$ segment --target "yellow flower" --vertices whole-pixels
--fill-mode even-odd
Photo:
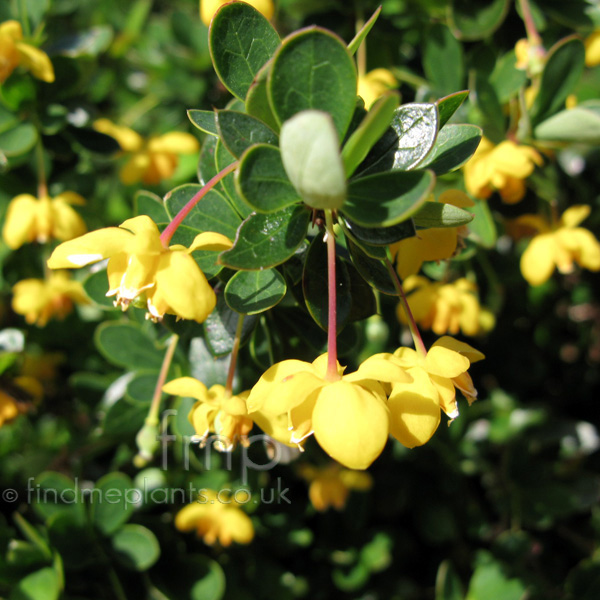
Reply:
[[[254,529],[251,519],[239,508],[240,504],[236,499],[237,493],[231,498],[222,493],[211,490],[202,490],[197,500],[179,511],[175,518],[175,527],[182,532],[196,531],[197,535],[203,539],[206,544],[211,545],[218,541],[221,546],[225,547],[234,542],[242,544],[249,544],[254,536]]]
[[[539,232],[531,241],[521,257],[521,271],[525,279],[533,286],[540,285],[549,279],[556,267],[561,273],[569,273],[573,271],[575,264],[592,271],[600,271],[600,243],[589,230],[582,227],[576,227],[589,215],[591,208],[586,205],[575,205],[566,210],[557,224],[552,225],[543,218],[537,215],[524,215],[516,219],[514,224],[518,228],[527,227]]]
[[[264,373],[251,391],[247,401],[248,411],[259,426],[269,435],[286,444],[300,444],[314,433],[316,440],[326,453],[345,466],[354,469],[365,469],[377,458],[386,444],[389,428],[389,412],[387,407],[385,390],[381,383],[411,380],[390,353],[374,355],[362,363],[356,372],[341,376],[343,370],[338,366],[339,379],[332,381],[326,378],[327,366],[327,353],[310,363],[298,360],[288,360],[275,364]]]
[[[8,207],[2,233],[4,240],[8,247],[14,250],[26,243],[33,242],[44,243],[52,239],[57,239],[61,241],[72,239],[85,233],[87,229],[85,223],[71,205],[81,205],[86,202],[80,195],[74,192],[66,191],[53,198],[46,196],[38,199],[29,194],[22,194],[12,199]]]
[[[98,230],[62,244],[55,249],[47,263],[50,269],[77,268],[109,258],[107,269],[109,285],[108,297],[115,296],[115,306],[120,306],[125,311],[134,300],[142,301],[148,309],[147,319],[161,320],[166,313],[176,315],[181,318],[203,322],[216,305],[216,297],[206,278],[192,257],[191,252],[199,249],[221,251],[231,247],[231,241],[221,234],[206,232],[198,234],[188,249],[179,244],[167,248],[163,246],[157,226],[148,216],[141,215],[125,221],[120,227],[111,227]]]
[[[490,324],[489,312],[481,307],[477,295],[477,285],[463,277],[451,283],[433,282],[424,277],[414,275],[407,278],[403,285],[408,297],[408,302],[415,321],[425,329],[430,329],[439,336],[447,333],[454,335],[461,331],[466,335],[473,336],[487,330]],[[402,306],[398,305],[398,317],[401,323],[407,324],[407,319]]]
[[[534,76],[540,74],[542,71],[545,63],[546,53],[544,48],[540,43],[536,44],[531,44],[527,38],[519,39],[515,46],[515,52],[517,61],[515,67],[522,70],[527,70],[530,76]]]
[[[4,83],[14,70],[20,65],[29,70],[33,76],[46,82],[50,83],[54,81],[55,77],[52,64],[46,53],[31,45],[23,42],[23,36],[21,24],[17,21],[11,20],[0,24],[0,84]]]
[[[217,450],[223,452],[228,452],[233,450],[238,439],[242,445],[248,446],[248,435],[254,423],[247,413],[246,402],[249,390],[234,396],[225,396],[225,386],[219,385],[214,385],[209,389],[200,381],[191,377],[182,377],[168,383],[162,388],[165,393],[178,396],[195,398],[197,400],[188,417],[196,432],[202,439],[203,445],[211,432],[219,436],[214,445]]]
[[[391,253],[396,257],[396,268],[399,276],[403,279],[418,272],[425,261],[437,261],[447,259],[454,255],[462,239],[469,233],[466,226],[460,227],[435,228],[419,230],[415,236],[400,241],[390,246]],[[474,205],[473,201],[463,192],[459,190],[447,190],[439,196],[439,202],[463,208],[469,207]]]
[[[369,109],[376,100],[387,91],[397,87],[397,82],[395,77],[388,69],[382,68],[378,68],[358,77],[358,95],[362,97],[364,101],[366,109]]]
[[[129,128],[116,125],[107,119],[100,119],[94,122],[95,129],[116,139],[123,151],[131,156],[120,172],[120,180],[127,185],[141,181],[145,184],[154,185],[172,176],[176,169],[181,154],[191,154],[199,150],[199,144],[196,138],[190,134],[181,132],[173,132],[151,138],[145,141],[139,134]]]
[[[21,411],[15,398],[14,398],[9,394],[1,390],[0,391],[0,427],[6,423],[16,418]]]
[[[207,26],[209,26],[213,16],[221,6],[231,1],[232,0],[200,0],[199,4],[200,10],[200,16],[203,23]],[[271,19],[274,13],[274,5],[272,0],[245,0],[247,4],[249,4],[264,15],[266,19]]]
[[[476,197],[483,198],[489,197],[494,190],[498,191],[503,201],[510,204],[518,202],[524,197],[526,189],[524,180],[532,174],[536,165],[541,166],[543,163],[541,155],[531,147],[517,144],[507,139],[496,146],[486,138],[482,138],[480,145],[473,156],[466,164],[464,168],[465,184],[468,192]]]
[[[591,35],[586,38],[585,42],[585,62],[586,66],[591,67],[595,66],[600,65],[600,29],[596,29]]]
[[[339,464],[334,463],[326,467],[319,469],[309,465],[303,465],[300,470],[300,474],[309,482],[309,498],[314,508],[318,511],[325,512],[330,506],[340,511],[344,508],[351,490],[368,491],[372,486],[372,479],[368,473],[361,471],[355,471],[341,468]]]
[[[47,279],[28,279],[20,281],[13,286],[12,308],[16,313],[24,316],[27,323],[43,327],[52,318],[64,319],[72,310],[74,302],[86,305],[88,301],[80,282],[71,280],[68,273],[62,271],[50,274]]]

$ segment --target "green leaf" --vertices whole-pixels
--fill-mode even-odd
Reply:
[[[268,61],[259,71],[251,85],[246,98],[246,112],[262,121],[274,131],[279,132],[279,124],[276,119],[268,97],[268,76],[272,65],[272,61]]]
[[[348,190],[348,197],[342,211],[344,215],[357,223],[366,227],[385,227],[394,225],[409,218],[425,201],[435,183],[435,178],[432,172],[428,171],[410,172],[392,171],[373,175],[351,181]]]
[[[134,323],[116,322],[107,322],[102,324],[96,329],[95,336],[96,346],[103,356],[113,364],[135,370],[159,370],[162,364],[164,352],[159,350],[155,345],[153,340],[147,336],[140,326]]]
[[[284,262],[293,255],[305,238],[310,218],[310,212],[303,206],[293,206],[268,214],[253,214],[242,223],[233,247],[220,255],[219,262],[225,266],[236,269],[249,270],[258,270],[275,266]]]
[[[425,41],[423,51],[423,66],[426,76],[437,94],[449,94],[463,87],[464,71],[462,46],[446,25],[440,24],[434,24],[426,33],[424,37]]]
[[[539,91],[535,99],[530,112],[531,120],[534,126],[547,119],[563,107],[566,99],[579,80],[583,71],[585,60],[585,47],[579,38],[572,36],[558,42],[550,49],[541,79]]]
[[[217,174],[216,163],[216,149],[218,141],[219,141],[217,137],[210,135],[205,138],[205,139],[202,145],[199,158],[198,167],[198,178],[201,185],[204,185]]]
[[[97,481],[90,500],[91,508],[91,519],[94,526],[105,536],[111,536],[128,521],[135,508],[135,498],[132,494],[133,490],[133,482],[124,473],[114,472],[105,475]]]
[[[85,520],[82,494],[81,490],[73,480],[65,475],[52,471],[44,471],[32,482],[30,499],[35,511],[41,518],[47,521],[56,515],[64,512],[72,514],[80,524]]]
[[[339,149],[339,140],[331,117],[322,111],[306,110],[297,114],[285,122],[281,129],[280,149],[283,166],[291,182],[306,204],[312,208],[327,210],[335,210],[341,208],[346,196],[346,180],[344,168]]]
[[[211,231],[223,234],[231,240],[235,239],[237,229],[241,223],[241,219],[222,194],[212,189],[197,203],[187,216],[184,222],[186,226],[201,232]],[[165,196],[165,206],[169,219],[172,220],[194,195],[202,189],[202,185],[190,184],[185,184],[174,189]]]
[[[470,582],[466,600],[521,600],[525,592],[526,588],[521,580],[513,578],[508,578],[504,573],[500,563],[494,562],[490,554],[487,564],[479,564],[475,570]],[[482,550],[479,554],[484,554]]]
[[[371,149],[389,127],[395,111],[398,107],[399,97],[397,93],[389,92],[376,101],[358,127],[346,142],[342,151],[342,158],[345,169],[346,177],[350,177],[354,172],[360,163],[364,160]]]
[[[474,216],[473,220],[470,224],[469,229],[471,234],[477,241],[477,243],[485,248],[491,249],[495,247],[497,236],[497,230],[495,221],[493,217],[487,200],[474,198],[475,205],[468,209]]]
[[[342,259],[344,265],[349,276],[351,301],[350,313],[348,318],[349,322],[361,321],[371,316],[377,312],[377,304],[372,287],[360,274],[353,263],[346,260]]]
[[[251,147],[245,152],[240,161],[240,165],[236,171],[235,182],[239,194],[255,211],[266,213],[277,211],[292,205],[301,202],[301,198],[287,176],[282,162],[280,150],[276,147],[264,144],[258,144]]]
[[[1,133],[0,134],[0,152],[8,157],[17,156],[24,154],[33,148],[38,138],[36,128],[30,123],[21,123]]]
[[[219,135],[216,123],[216,115],[215,111],[200,110],[194,109],[189,109],[187,112],[188,117],[192,124],[203,132],[213,136],[218,136]]]
[[[353,264],[364,279],[373,287],[384,294],[396,296],[397,292],[392,281],[387,268],[381,261],[366,254],[361,247],[349,240],[348,245]]]
[[[468,89],[463,91],[457,92],[440,99],[436,102],[439,117],[438,128],[441,130],[462,104],[469,94]]]
[[[311,109],[324,111],[332,117],[339,139],[342,139],[354,113],[357,87],[357,79],[354,63],[343,41],[330,31],[316,27],[311,27],[292,34],[285,39],[274,58],[268,81],[268,91],[273,111],[279,123],[283,123],[301,111]]]
[[[373,14],[361,28],[357,33],[353,39],[348,45],[348,50],[353,56],[357,51],[361,44],[365,39],[377,20],[381,12],[382,8],[380,5]]]
[[[245,3],[231,3],[222,7],[213,18],[209,31],[209,48],[215,71],[222,82],[229,91],[243,101],[259,69],[271,58],[280,43],[278,34],[265,17],[253,7]]]
[[[278,138],[274,131],[272,130],[261,121],[254,117],[241,112],[230,110],[221,110],[216,113],[217,128],[222,141],[232,155],[238,158],[242,155],[245,150],[254,144],[258,144],[262,143],[266,144],[277,145]]]
[[[469,160],[476,150],[480,142],[482,135],[482,130],[477,126],[465,124],[447,124],[439,133],[435,144],[432,150],[420,167],[430,169],[437,175],[441,175],[455,170],[459,168]]]
[[[490,82],[493,87],[500,102],[505,103],[518,93],[519,90],[527,84],[527,75],[525,70],[516,68],[517,59],[515,51],[511,50],[498,59],[490,78]]]
[[[112,297],[107,297],[106,294],[108,290],[108,281],[106,269],[103,269],[92,273],[83,281],[83,287],[86,294],[95,304],[104,309],[113,310],[118,310],[114,306]]]
[[[126,396],[127,400],[133,404],[145,405],[147,408],[151,402],[156,386],[158,378],[158,373],[140,373],[142,374],[137,374],[127,383]]]
[[[220,358],[215,358],[210,352],[205,341],[202,337],[196,337],[191,340],[189,353],[190,371],[190,375],[203,382],[209,388],[213,385],[220,384],[227,379],[229,361],[228,357]]]
[[[436,202],[425,202],[413,216],[413,221],[416,227],[424,229],[446,227],[457,227],[469,223],[473,220],[473,215],[465,210],[449,204]]]
[[[81,569],[96,562],[97,558],[89,550],[96,542],[95,535],[86,520],[74,518],[72,513],[64,512],[54,515],[48,522],[48,535],[54,551],[56,552],[55,557],[59,554],[62,561],[68,565],[69,570]]]
[[[110,406],[105,414],[102,426],[105,435],[113,437],[119,437],[124,436],[130,439],[140,430],[143,425],[148,412],[148,406],[137,403],[132,403],[125,399],[121,399]]]
[[[314,238],[307,253],[302,282],[305,301],[309,312],[316,323],[324,330],[328,331],[328,266],[327,245],[323,239],[323,235],[319,234]],[[337,311],[336,316],[337,332],[339,333],[348,322],[351,313],[352,297],[350,279],[346,265],[336,253],[336,287]]]
[[[559,112],[537,125],[534,130],[535,139],[549,141],[567,142],[600,145],[600,111],[587,109],[583,106],[576,106],[576,107]]]
[[[505,139],[506,125],[506,119],[502,110],[502,106],[494,88],[487,78],[487,73],[478,71],[475,78],[475,92],[476,104],[481,113],[483,130],[486,137],[497,143]]]
[[[224,293],[225,300],[231,309],[242,314],[256,314],[266,311],[279,303],[283,298],[286,292],[286,285],[283,276],[275,269],[267,269],[259,271],[239,271],[230,279],[225,288]]]
[[[61,591],[60,586],[60,580],[56,571],[51,567],[45,567],[22,578],[13,589],[10,596],[10,600],[58,600]]]
[[[143,190],[139,190],[134,197],[134,213],[136,216],[141,215],[147,215],[156,223],[166,223],[170,220],[167,214],[163,201],[161,197],[151,192]]]
[[[111,538],[112,549],[119,562],[128,568],[137,571],[146,571],[157,561],[160,556],[160,546],[156,537],[151,531],[142,525],[134,524],[127,524]]]
[[[462,589],[462,585],[460,579],[453,568],[452,563],[448,560],[444,560],[439,566],[436,579],[435,600],[464,600],[464,593]]]
[[[221,180],[220,184],[231,204],[241,218],[245,218],[252,212],[250,208],[240,197],[236,190],[233,173],[231,173]],[[228,150],[223,143],[221,139],[218,139],[215,151],[215,160],[217,171],[219,172],[233,163],[236,159]]]
[[[96,56],[106,51],[109,47],[113,39],[113,32],[112,27],[105,25],[93,27],[86,31],[80,31],[61,38],[46,48],[46,52],[52,54],[58,54],[74,58],[85,56],[91,57]]]
[[[415,228],[411,220],[406,220],[394,226],[381,228],[371,228],[363,227],[346,218],[341,216],[341,221],[344,228],[351,236],[356,241],[370,245],[383,247],[401,240],[415,235]]]
[[[463,40],[482,40],[489,37],[503,22],[509,10],[510,0],[452,0],[449,10],[450,24],[455,36]]]

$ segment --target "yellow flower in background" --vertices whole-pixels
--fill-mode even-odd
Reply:
[[[9,394],[1,390],[0,391],[0,427],[16,418],[20,412],[19,406],[15,398]]]
[[[386,92],[397,87],[397,81],[393,74],[387,69],[383,68],[379,68],[371,71],[364,75],[358,77],[358,87],[357,94],[363,98],[365,105],[367,111],[375,101]]]
[[[199,4],[200,16],[203,23],[207,26],[209,26],[213,16],[221,6],[231,1],[232,0],[200,0]],[[270,20],[274,13],[274,4],[272,0],[245,0],[246,3],[252,6]]]
[[[251,520],[245,512],[240,508],[241,504],[236,499],[238,492],[232,497],[228,497],[224,493],[211,490],[202,490],[197,500],[180,510],[175,517],[175,527],[180,531],[185,532],[194,531],[207,545],[212,545],[217,542],[225,548],[233,542],[241,544],[249,544],[254,536],[254,528]],[[243,491],[246,499],[248,492]]]
[[[523,254],[520,262],[521,272],[530,285],[534,286],[541,285],[549,279],[556,268],[563,274],[574,272],[575,264],[592,271],[600,271],[600,244],[590,230],[577,226],[588,216],[591,210],[590,206],[584,205],[577,205],[566,209],[558,223],[553,225],[538,215],[524,215],[516,219],[513,225],[520,229],[526,227],[538,232],[532,239]]]
[[[474,336],[493,328],[494,319],[492,314],[480,306],[476,284],[464,278],[459,279],[451,283],[433,282],[422,276],[413,275],[407,278],[404,283],[404,288],[411,311],[416,322],[425,329],[430,329],[438,335],[448,334],[455,335],[462,331],[464,335]],[[402,306],[398,305],[397,314],[401,323],[407,324],[407,319]]]
[[[382,383],[411,380],[392,354],[374,355],[362,363],[356,372],[342,376],[343,370],[338,364],[339,380],[333,381],[327,379],[327,353],[310,363],[298,360],[288,360],[275,364],[264,373],[251,391],[247,401],[248,411],[257,423],[267,434],[285,444],[300,444],[313,434],[324,451],[343,465],[353,469],[365,469],[380,455],[387,441],[389,428],[389,413],[386,403],[386,394]],[[283,426],[287,419],[287,429]]]
[[[322,513],[331,507],[341,511],[345,506],[351,490],[364,491],[371,489],[373,482],[371,477],[367,472],[344,469],[337,463],[333,463],[325,467],[319,468],[306,464],[300,466],[300,474],[309,484],[309,498],[314,508]]]
[[[533,44],[526,38],[519,39],[515,46],[516,63],[515,68],[528,71],[530,76],[534,76],[540,74],[544,68],[546,57],[546,53],[544,48],[541,43]]]
[[[48,261],[48,267],[52,269],[77,268],[109,258],[107,272],[109,284],[108,297],[115,296],[115,305],[126,310],[131,303],[138,300],[146,305],[148,312],[147,318],[160,321],[166,313],[176,315],[181,318],[203,322],[216,305],[216,298],[212,288],[191,254],[195,249],[222,251],[231,247],[231,241],[219,233],[207,232],[198,234],[188,249],[179,244],[164,248],[157,225],[147,216],[143,215],[126,220],[120,227],[111,227],[98,230],[62,244],[55,249]]]
[[[33,76],[46,82],[50,83],[54,81],[55,77],[52,64],[46,53],[31,45],[23,42],[23,34],[21,24],[13,19],[0,24],[0,84],[4,83],[17,67],[21,66],[30,71]]]
[[[532,147],[517,144],[511,141],[506,140],[495,146],[488,138],[482,138],[480,145],[473,156],[464,167],[465,184],[468,192],[473,195],[480,198],[488,198],[494,191],[498,191],[503,201],[510,204],[517,203],[524,197],[526,189],[524,180],[532,174],[536,165],[541,166],[543,162],[541,155]]]
[[[173,176],[179,161],[179,155],[186,154],[192,154],[199,151],[199,142],[192,134],[181,132],[172,132],[159,136],[155,136],[145,140],[133,130],[126,127],[116,125],[107,119],[100,119],[94,122],[94,128],[98,131],[116,139],[124,152],[131,155],[128,161],[120,171],[121,182],[127,185],[141,181],[145,184],[154,185]]]
[[[66,191],[52,198],[45,196],[39,199],[29,194],[21,194],[12,199],[8,207],[2,232],[3,238],[8,247],[14,250],[26,243],[32,242],[45,243],[53,239],[64,241],[83,235],[87,230],[85,223],[71,205],[85,205],[85,201],[78,193]]]
[[[585,45],[585,64],[589,67],[594,67],[600,65],[600,29],[597,29],[585,39],[584,43]]]
[[[452,257],[456,252],[460,242],[468,233],[468,229],[465,225],[458,227],[436,228],[418,230],[415,236],[402,240],[390,246],[391,251],[396,260],[396,268],[399,276],[404,280],[410,275],[417,273],[421,268],[423,262],[444,260]],[[457,190],[447,190],[439,196],[439,202],[463,208],[467,208],[475,204],[464,192]]]
[[[71,280],[69,274],[63,271],[50,274],[47,279],[28,279],[20,281],[13,286],[13,292],[12,307],[15,313],[23,315],[27,323],[36,325],[43,328],[51,318],[63,319],[73,310],[73,303],[85,304],[89,302],[80,282]]]
[[[222,452],[228,452],[233,450],[238,439],[243,446],[248,446],[248,435],[253,426],[253,421],[247,414],[246,401],[249,391],[243,392],[237,395],[225,396],[225,386],[219,385],[214,385],[209,389],[200,381],[191,377],[183,377],[171,381],[163,387],[163,391],[168,394],[184,397],[190,397],[197,400],[188,417],[196,432],[202,439],[201,443],[205,443],[211,432],[219,436],[213,447]]]

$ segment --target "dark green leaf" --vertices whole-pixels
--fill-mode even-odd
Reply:
[[[221,180],[221,186],[230,202],[241,218],[245,218],[252,212],[250,208],[240,197],[235,187],[234,177],[233,173],[231,173]],[[215,153],[215,159],[218,172],[222,170],[233,163],[236,159],[226,148],[221,139],[219,139],[216,146]]]
[[[440,24],[434,24],[424,36],[425,40],[423,52],[423,66],[426,75],[436,93],[441,94],[449,94],[463,87],[464,71],[462,46],[452,34],[446,25]]]
[[[213,18],[209,32],[209,47],[215,71],[227,89],[240,99],[244,100],[250,86],[259,69],[270,59],[280,43],[278,34],[265,17],[250,5],[245,3],[231,3],[222,7]]]
[[[102,424],[105,435],[115,437],[126,436],[131,439],[141,429],[148,414],[148,406],[130,402],[125,399],[117,401],[109,407],[106,413]]]
[[[272,61],[268,61],[259,71],[249,89],[246,99],[246,112],[262,121],[274,131],[279,132],[279,124],[276,119],[271,106],[268,95],[268,77],[272,63]]]
[[[202,145],[199,158],[198,169],[198,178],[201,185],[204,185],[217,174],[216,163],[216,158],[215,154],[218,141],[217,137],[210,135],[205,138],[205,139]]]
[[[275,56],[268,80],[268,91],[274,113],[279,123],[283,123],[300,111],[312,109],[324,111],[330,114],[340,139],[342,139],[354,112],[356,99],[357,81],[354,63],[343,41],[329,31],[316,27],[312,27],[293,34],[286,38]]]
[[[469,223],[473,220],[473,215],[465,210],[449,204],[436,202],[425,202],[413,216],[413,221],[417,228],[427,229],[431,228],[450,227],[457,227]]]
[[[248,149],[241,158],[235,177],[238,193],[257,212],[273,212],[300,202],[301,198],[287,176],[281,158],[279,148],[268,145],[260,144]]]
[[[360,225],[367,227],[385,227],[395,225],[409,218],[425,201],[434,186],[435,178],[432,172],[428,171],[410,172],[392,171],[373,175],[351,181],[348,190],[348,198],[342,210],[343,214]]]
[[[510,0],[452,0],[450,7],[450,22],[454,33],[459,39],[468,40],[481,40],[489,37],[504,21],[510,5]]]
[[[135,508],[135,500],[132,496],[133,486],[131,479],[122,473],[114,472],[105,475],[97,481],[94,489],[91,493],[91,519],[96,529],[106,536],[111,536],[123,526],[129,519]]]
[[[372,287],[365,280],[358,271],[353,263],[342,259],[344,265],[349,276],[351,301],[350,313],[348,318],[349,322],[361,321],[376,313],[377,309],[377,305]]]
[[[462,585],[460,579],[453,568],[452,563],[448,560],[444,560],[440,565],[438,569],[436,580],[435,600],[464,600],[464,593],[462,589]]]
[[[438,109],[439,120],[438,125],[439,129],[443,128],[469,95],[469,91],[465,90],[451,94],[445,97],[440,99],[436,102]]]
[[[497,143],[505,139],[506,125],[506,119],[503,112],[501,104],[494,88],[488,80],[485,73],[478,71],[475,80],[475,95],[477,107],[481,113],[483,133],[486,137]]]
[[[272,267],[282,263],[292,256],[305,238],[311,213],[303,206],[292,206],[270,214],[253,214],[245,220],[240,228],[233,248],[221,254],[219,262],[225,266],[236,269],[255,270]]]
[[[70,126],[68,131],[73,140],[87,150],[101,154],[114,154],[120,150],[120,145],[112,136],[102,133],[91,128],[75,127]]]
[[[369,256],[356,244],[349,240],[348,246],[352,260],[352,262],[362,277],[373,287],[383,293],[389,295],[396,296],[397,292],[391,279],[387,268],[381,261]]]
[[[283,276],[275,269],[267,269],[258,271],[240,271],[233,276],[226,285],[224,292],[225,300],[230,308],[241,314],[256,314],[266,311],[279,303],[283,298],[286,292],[286,285]]]
[[[78,485],[70,478],[63,474],[52,471],[46,471],[37,476],[32,486],[31,501],[35,511],[40,517],[46,521],[60,513],[70,513],[80,524],[84,522],[85,516],[82,492]]]
[[[48,533],[50,541],[55,552],[60,553],[61,560],[68,565],[69,570],[81,569],[94,563],[97,559],[94,553],[90,552],[90,547],[96,543],[95,535],[86,520],[74,518],[71,513],[65,512],[54,515],[48,522]],[[90,489],[86,502],[93,501],[91,495],[94,491]]]
[[[162,199],[157,195],[145,190],[139,190],[134,197],[134,213],[136,216],[141,215],[147,215],[156,223],[166,223],[170,220],[167,213]]]
[[[261,121],[254,117],[241,112],[230,110],[221,110],[216,113],[217,128],[222,141],[233,156],[239,158],[247,148],[255,144],[266,144],[277,145],[278,141],[277,135],[267,126]]]
[[[342,216],[342,224],[351,236],[358,242],[363,242],[370,245],[383,247],[401,240],[415,235],[415,228],[411,220],[406,220],[394,226],[381,228],[371,228],[363,227]]]
[[[463,124],[456,125],[452,124],[447,124],[439,133],[435,144],[432,150],[420,167],[431,169],[437,175],[441,175],[456,170],[467,162],[474,153],[478,146],[482,136],[482,131],[478,126]]]
[[[497,238],[497,232],[496,225],[487,201],[478,198],[474,199],[475,205],[467,209],[475,216],[469,227],[470,232],[476,239],[478,244],[489,249],[494,248]]]
[[[137,524],[127,524],[114,535],[111,540],[112,549],[120,563],[130,569],[137,571],[146,571],[157,561],[160,555],[160,547],[158,541],[153,533],[147,528]]]
[[[202,131],[213,136],[219,136],[216,123],[216,113],[213,111],[191,109],[187,111],[187,113],[189,119],[193,125]]]
[[[38,138],[36,128],[30,123],[20,123],[14,127],[6,130],[0,134],[0,152],[8,157],[17,156],[24,154],[30,150],[35,144]]]
[[[117,310],[114,306],[112,297],[107,297],[106,294],[108,290],[108,280],[106,270],[104,269],[91,273],[83,282],[84,291],[95,304],[106,309]]]
[[[148,407],[151,402],[156,386],[158,378],[158,373],[142,373],[134,376],[127,384],[126,395],[127,400],[133,404],[139,404]]]

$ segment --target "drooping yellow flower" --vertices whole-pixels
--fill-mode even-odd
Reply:
[[[498,191],[503,201],[510,204],[517,203],[524,197],[526,189],[524,180],[532,174],[536,165],[541,166],[543,162],[541,155],[532,147],[517,144],[507,139],[496,146],[486,138],[482,138],[480,145],[473,156],[464,167],[465,184],[468,192],[473,195],[480,198],[488,198],[494,190]]]
[[[20,281],[13,286],[12,308],[16,313],[24,316],[27,323],[36,325],[43,328],[51,318],[63,319],[73,310],[73,303],[87,304],[88,300],[80,282],[71,280],[67,272],[61,271],[49,275],[48,279],[28,279]]]
[[[196,434],[202,438],[201,444],[205,443],[211,432],[217,435],[214,446],[218,451],[228,452],[233,450],[238,439],[243,446],[248,446],[248,435],[253,426],[253,420],[247,415],[246,400],[249,390],[236,395],[226,395],[224,385],[214,385],[209,389],[200,381],[191,377],[183,377],[174,380],[163,386],[163,391],[168,394],[185,397],[190,397],[197,400],[188,417],[194,427]]]
[[[563,214],[558,223],[552,224],[538,215],[524,215],[516,219],[513,225],[519,228],[526,227],[540,233],[533,237],[523,254],[520,263],[521,271],[525,279],[533,286],[541,285],[550,278],[555,268],[564,274],[573,272],[576,263],[581,267],[594,271],[600,271],[600,244],[593,234],[587,228],[577,227],[589,214],[591,209],[586,205],[575,205],[566,210]]]
[[[365,469],[377,458],[386,444],[389,428],[389,415],[383,383],[411,380],[391,354],[374,355],[361,364],[356,372],[342,376],[343,370],[338,364],[339,380],[327,379],[327,353],[310,363],[298,360],[288,360],[275,364],[264,373],[251,391],[247,401],[248,411],[256,422],[268,435],[286,444],[300,444],[314,433],[316,440],[326,453],[345,466],[354,469]]]
[[[180,510],[175,517],[175,525],[178,530],[184,532],[194,531],[207,545],[212,545],[217,542],[225,548],[233,542],[241,544],[249,544],[254,536],[254,528],[251,520],[248,516],[240,507],[241,503],[236,500],[237,493],[230,497],[223,492],[217,492],[213,490],[202,490],[197,500]]]
[[[447,259],[453,256],[456,252],[460,242],[469,233],[466,226],[459,227],[434,228],[418,230],[415,236],[400,241],[390,246],[391,251],[396,260],[396,268],[399,276],[403,279],[418,272],[425,261],[437,261]],[[463,208],[467,208],[474,205],[473,201],[463,192],[459,190],[447,190],[439,196],[439,202]]]
[[[200,0],[199,4],[201,21],[207,26],[209,26],[213,16],[221,6],[231,1],[232,0]],[[271,19],[274,13],[274,5],[272,0],[245,0],[247,4],[249,4],[264,15],[266,19]]]
[[[0,427],[16,418],[20,412],[16,399],[6,392],[0,390]]]
[[[0,84],[4,83],[17,67],[21,66],[29,70],[33,76],[46,82],[50,83],[54,81],[55,77],[52,64],[46,53],[31,45],[23,42],[23,34],[21,24],[17,21],[11,20],[0,24]]]
[[[309,498],[313,506],[317,511],[324,512],[330,507],[341,510],[345,507],[350,490],[367,491],[372,487],[372,479],[367,472],[342,469],[339,464],[334,463],[326,467],[318,468],[308,465],[301,465],[300,472],[303,478],[309,482]]]
[[[585,39],[585,64],[589,67],[594,67],[600,64],[600,29],[597,29]]]
[[[474,336],[489,329],[490,319],[493,328],[493,315],[480,306],[477,294],[477,285],[463,277],[451,283],[433,282],[422,276],[413,275],[406,279],[403,286],[406,293],[410,309],[416,322],[425,329],[430,329],[438,335],[450,334],[455,335],[462,331],[464,335]],[[403,308],[399,304],[397,312],[400,322],[407,324],[407,319]]]
[[[186,154],[193,154],[199,150],[198,140],[190,134],[182,132],[172,132],[145,140],[134,131],[126,127],[116,125],[107,119],[100,119],[94,122],[94,128],[100,132],[115,138],[124,152],[131,155],[129,159],[120,172],[120,180],[127,185],[141,181],[145,184],[154,185],[173,176],[179,161],[179,155]]]
[[[86,202],[78,193],[66,191],[52,198],[45,196],[38,199],[29,194],[21,194],[12,199],[9,204],[2,232],[3,238],[8,247],[14,250],[26,243],[31,242],[45,243],[52,239],[63,241],[72,239],[85,233],[87,229],[83,220],[71,205],[82,205]]]
[[[388,69],[382,68],[377,68],[367,73],[363,76],[358,76],[358,87],[357,94],[363,98],[366,107],[367,111],[375,101],[386,92],[397,87],[397,81],[393,74]]]
[[[546,52],[541,42],[532,44],[526,37],[518,40],[515,46],[515,52],[517,61],[515,65],[516,69],[526,70],[530,76],[538,75],[543,69],[546,57]]]
[[[222,251],[231,247],[231,241],[219,233],[205,232],[197,235],[189,248],[179,245],[174,245],[167,248],[162,244],[157,226],[148,216],[142,215],[125,221],[120,227],[111,227],[95,231],[62,244],[55,249],[47,263],[50,269],[78,268],[108,258],[107,272],[109,284],[108,297],[115,296],[115,306],[119,306],[125,311],[133,301],[139,300],[146,305],[148,312],[147,318],[160,321],[166,313],[176,315],[181,318],[203,322],[216,305],[216,298],[212,288],[190,253],[198,249]]]

